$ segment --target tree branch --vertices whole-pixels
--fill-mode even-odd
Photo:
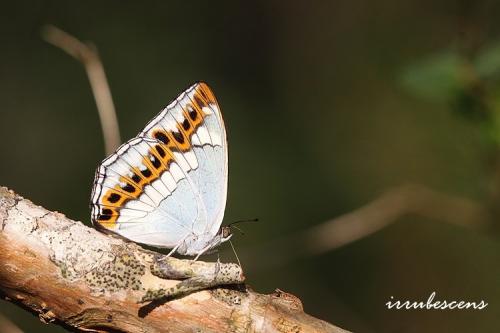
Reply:
[[[240,267],[234,264],[212,263],[171,258],[142,248],[136,244],[103,234],[78,222],[72,221],[60,213],[48,211],[0,186],[0,290],[6,299],[16,303],[37,314],[44,322],[54,322],[76,331],[168,332],[347,332],[304,313],[299,299],[278,289],[274,294],[266,295],[255,293],[242,283],[244,279]],[[145,300],[155,300],[151,303],[143,304]]]

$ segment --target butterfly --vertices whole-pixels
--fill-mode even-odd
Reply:
[[[230,239],[232,235],[229,227],[221,227],[226,203],[228,171],[227,142],[224,124],[218,103],[212,91],[206,83],[198,82],[184,91],[145,126],[137,136],[123,144],[111,155],[102,161],[96,171],[91,198],[91,216],[93,225],[102,231],[114,233],[138,243],[172,249],[169,254],[177,253],[183,255],[196,256],[195,261],[201,255]]]

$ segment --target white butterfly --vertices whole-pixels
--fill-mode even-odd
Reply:
[[[176,252],[182,255],[192,255],[198,257],[207,251],[230,239],[232,235],[228,227],[221,227],[226,202],[228,165],[226,132],[218,104],[210,88],[204,83],[200,82],[193,85],[182,93],[153,119],[146,126],[137,136],[119,147],[115,153],[105,159],[97,169],[91,199],[92,221],[94,225],[106,231],[110,231],[133,241],[158,247],[172,248],[171,254]]]

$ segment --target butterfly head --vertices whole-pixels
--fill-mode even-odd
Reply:
[[[259,220],[257,219],[251,219],[247,220],[242,220],[236,221],[231,223],[226,226],[221,226],[219,230],[219,231],[214,239],[215,239],[214,243],[218,245],[227,241],[233,236],[232,229],[233,228],[237,229],[241,234],[244,234],[243,230],[236,226],[236,224],[244,222],[255,222]]]
[[[232,236],[233,235],[230,226],[222,226],[219,231],[219,232],[221,243],[228,241]]]

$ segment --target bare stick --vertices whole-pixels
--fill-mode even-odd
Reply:
[[[492,216],[487,207],[470,199],[440,193],[421,185],[407,184],[390,189],[369,203],[348,213],[303,231],[273,239],[271,243],[265,243],[244,251],[246,259],[257,263],[252,269],[267,269],[285,265],[291,260],[301,257],[321,254],[346,245],[377,232],[395,222],[400,218],[407,215],[419,215],[433,220],[476,229],[487,226],[492,220]],[[265,256],[265,261],[259,260]]]
[[[109,236],[71,220],[59,213],[48,211],[0,186],[0,291],[6,299],[21,305],[36,314],[45,322],[52,322],[80,331],[159,332],[347,332],[304,313],[300,299],[279,290],[269,295],[255,293],[243,284],[243,277],[239,265],[177,259],[146,250],[133,243]],[[150,303],[143,303],[145,299],[154,299],[166,295],[170,298],[158,298]]]
[[[110,155],[117,149],[121,142],[118,123],[116,113],[111,94],[102,63],[94,47],[79,40],[65,32],[51,25],[47,25],[42,30],[42,37],[49,43],[60,48],[83,64],[90,82],[91,87],[96,103],[99,115],[104,138],[106,155]]]
[[[319,254],[342,246],[367,236],[383,228],[396,221],[403,216],[411,214],[423,216],[435,220],[468,227],[480,227],[485,225],[491,218],[487,208],[469,199],[442,194],[420,185],[408,184],[391,189],[366,205],[349,213],[333,219],[310,229],[304,234],[307,251],[312,254]]]
[[[1,314],[0,315],[0,332],[19,333],[23,333],[23,331],[9,319]]]

